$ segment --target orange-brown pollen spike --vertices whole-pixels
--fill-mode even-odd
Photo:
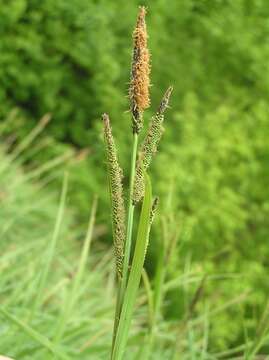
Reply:
[[[149,77],[150,73],[150,55],[149,51],[147,47],[147,38],[148,38],[145,20],[146,11],[145,7],[140,7],[138,15],[135,29],[133,33],[133,56],[131,74],[131,78],[129,92],[130,102],[130,106],[133,117],[133,131],[138,134],[143,125],[142,122],[142,115],[144,110],[149,107],[150,103],[149,91],[150,81]]]

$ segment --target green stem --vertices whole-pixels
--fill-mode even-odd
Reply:
[[[138,143],[138,134],[134,132],[133,141],[133,145],[131,163],[130,179],[129,190],[128,217],[127,224],[127,232],[125,245],[124,252],[124,260],[123,264],[122,277],[119,282],[119,286],[118,290],[116,308],[113,333],[112,353],[113,353],[115,338],[117,331],[119,320],[125,292],[127,284],[128,277],[130,256],[132,240],[133,218],[134,214],[133,195],[134,184],[136,164],[137,153]]]
[[[127,225],[127,233],[125,246],[124,253],[124,262],[123,267],[122,284],[123,294],[125,290],[127,283],[129,268],[130,254],[131,250],[132,238],[133,220],[134,212],[133,195],[134,185],[135,173],[137,153],[138,141],[138,134],[136,133],[134,134],[133,143],[132,157],[131,166],[129,194],[128,220]]]

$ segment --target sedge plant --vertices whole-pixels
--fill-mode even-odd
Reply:
[[[150,55],[147,45],[147,32],[145,19],[146,11],[145,7],[140,7],[135,28],[133,34],[133,51],[129,92],[130,110],[132,118],[132,147],[127,216],[126,215],[123,184],[123,172],[119,164],[116,145],[112,133],[110,119],[108,114],[103,115],[104,132],[112,213],[112,225],[118,283],[118,287],[111,354],[111,360],[121,360],[124,354],[133,313],[134,306],[144,264],[147,248],[151,224],[158,204],[158,198],[152,199],[151,181],[147,172],[157,148],[163,132],[164,113],[168,105],[172,87],[168,88],[164,95],[156,112],[151,119],[144,139],[140,142],[140,134],[143,127],[143,113],[150,105],[149,89],[150,85]],[[141,201],[142,205],[135,242],[133,240],[133,229],[135,208]],[[131,262],[131,249],[134,245],[134,254]]]

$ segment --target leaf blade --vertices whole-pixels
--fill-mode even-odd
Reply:
[[[150,223],[150,218],[152,199],[152,193],[150,180],[148,175],[145,175],[145,193],[139,223],[135,248],[130,274],[124,299],[117,333],[115,341],[114,350],[112,356],[112,360],[120,360],[122,358],[126,344],[130,326],[136,297],[140,281],[143,268],[146,251],[148,243]]]

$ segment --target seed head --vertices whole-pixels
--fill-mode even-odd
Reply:
[[[144,169],[143,162],[143,158],[141,153],[140,152],[139,157],[136,163],[136,170],[134,184],[133,194],[133,198],[132,200],[134,205],[138,203],[142,198],[144,195],[145,187],[144,180],[143,167]]]
[[[106,148],[107,163],[109,178],[110,192],[112,208],[112,220],[113,234],[114,248],[116,260],[116,265],[118,276],[121,277],[122,275],[122,270],[124,254],[125,232],[125,211],[122,182],[123,174],[118,162],[116,147],[114,141],[111,127],[109,117],[107,114],[103,114],[104,132],[104,136]]]
[[[150,103],[149,92],[150,78],[149,80],[150,70],[150,56],[149,51],[147,47],[147,38],[148,38],[145,20],[146,10],[142,5],[139,9],[136,26],[133,35],[133,55],[131,71],[131,76],[129,92],[130,104],[130,108],[132,113],[133,119],[133,132],[138,134],[143,125],[142,122],[142,115],[144,110],[149,107]]]
[[[169,87],[165,93],[162,99],[158,109],[156,113],[152,118],[146,136],[139,152],[139,156],[136,167],[135,183],[134,187],[133,196],[133,202],[134,204],[140,201],[144,195],[144,186],[143,171],[146,171],[150,165],[153,157],[156,154],[158,146],[164,130],[163,128],[164,114],[165,111],[168,106],[170,96],[172,92],[172,87]]]
[[[170,85],[164,94],[159,106],[157,113],[160,114],[164,114],[165,110],[167,109],[169,105],[169,101],[171,94],[173,90],[173,87],[171,86]]]
[[[147,253],[148,244],[149,240],[149,236],[151,229],[152,224],[154,220],[154,219],[157,209],[159,202],[159,198],[157,197],[156,196],[153,200],[151,207],[150,215],[150,219],[148,233],[147,241],[145,249],[144,257],[144,261]]]
[[[157,209],[159,202],[159,198],[157,197],[155,197],[153,201],[150,215],[150,224],[151,226],[153,222],[156,214]]]

